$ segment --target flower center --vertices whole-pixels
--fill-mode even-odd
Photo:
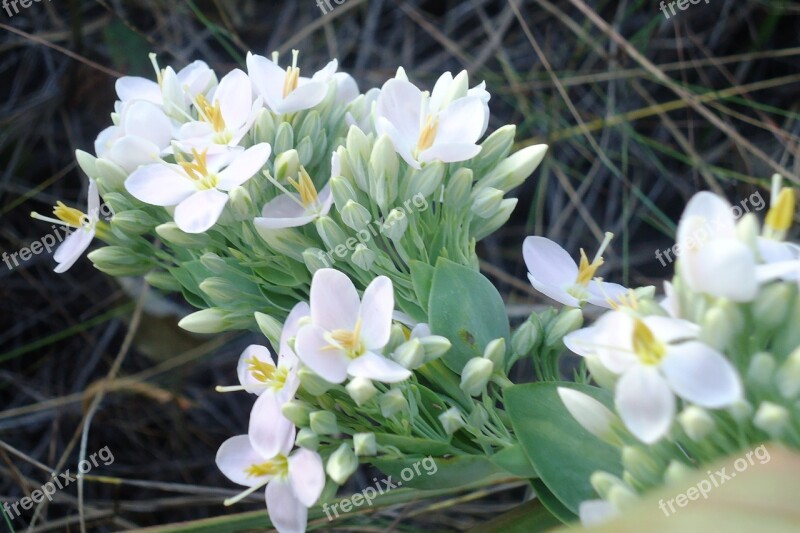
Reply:
[[[301,166],[299,172],[298,179],[296,180],[288,178],[289,183],[298,191],[303,206],[307,208],[317,203],[318,199],[318,193],[310,177],[305,168]]]
[[[294,65],[287,68],[286,73],[284,80],[283,90],[282,95],[284,99],[295,90],[298,86],[299,81],[300,69]]]
[[[66,206],[63,202],[57,201],[56,205],[53,210],[53,214],[61,221],[67,225],[76,228],[78,228],[89,225],[88,216],[76,208]]]
[[[363,342],[360,337],[360,331],[362,322],[360,318],[352,331],[343,329],[334,330],[326,335],[327,339],[330,344],[329,349],[342,349],[352,359],[362,355],[366,349]]]
[[[421,152],[430,148],[433,144],[437,134],[439,125],[439,119],[438,115],[428,114],[419,136],[417,144],[417,151]]]
[[[777,200],[773,204],[768,212],[765,220],[765,224],[774,231],[780,233],[786,232],[791,226],[794,218],[795,208],[796,202],[795,193],[792,188],[786,187],[779,192]]]
[[[281,454],[272,459],[262,463],[252,464],[244,470],[248,477],[278,476],[283,477],[288,474],[288,461],[285,455]]]
[[[604,263],[602,255],[613,237],[613,233],[607,232],[592,262],[590,263],[584,249],[580,249],[580,254],[579,271],[575,283],[579,287],[583,288],[587,287],[590,281],[594,278],[597,271]]]
[[[248,370],[256,380],[274,389],[279,390],[283,388],[289,371],[283,367],[276,367],[261,360],[254,356],[247,360],[248,366]]]
[[[225,131],[226,127],[220,106],[220,102],[216,101],[213,105],[209,103],[205,96],[201,94],[198,94],[197,99],[197,104],[201,119],[207,122],[213,127],[214,131],[219,133]]]
[[[666,348],[664,344],[656,338],[650,329],[638,318],[634,319],[633,340],[633,347],[634,351],[641,361],[643,363],[647,365],[656,365],[660,363],[666,352]]]
[[[189,178],[196,182],[198,188],[202,190],[215,188],[218,180],[216,175],[209,172],[207,165],[207,149],[200,152],[193,148],[192,153],[194,160],[190,161],[185,160],[182,155],[178,154],[176,156],[177,163],[183,168]]]

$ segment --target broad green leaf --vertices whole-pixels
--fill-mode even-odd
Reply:
[[[569,523],[578,519],[577,515],[571,511],[554,496],[541,479],[530,479],[531,484],[537,497],[548,511],[554,516],[564,523]]]
[[[428,309],[430,292],[432,287],[433,277],[435,270],[432,266],[417,260],[410,261],[411,278],[414,290],[418,300],[423,309]]]
[[[408,457],[400,459],[373,459],[369,461],[388,476],[392,476],[392,482],[401,486],[424,490],[444,489],[461,487],[481,482],[488,483],[495,480],[512,478],[509,474],[493,463],[485,456],[461,455],[447,458],[417,457]]]
[[[557,387],[568,387],[585,393],[608,405],[610,401],[607,391],[594,387],[572,383],[541,382],[513,386],[505,390],[504,398],[516,435],[542,481],[557,499],[571,512],[577,514],[579,505],[583,501],[597,497],[589,481],[591,474],[599,469],[621,476],[622,469],[619,449],[601,441],[578,424],[565,408],[557,393]]]
[[[429,302],[429,311],[430,325],[433,333],[447,337],[452,342],[452,347],[442,359],[448,367],[459,374],[468,360],[474,357],[482,356],[484,348],[490,341],[502,337],[509,343],[509,324],[504,303],[500,295],[491,282],[478,272],[445,259],[439,259],[435,268]]]
[[[537,477],[536,471],[525,453],[521,445],[517,444],[505,448],[491,457],[493,462],[505,470],[512,474],[522,478],[533,478]]]

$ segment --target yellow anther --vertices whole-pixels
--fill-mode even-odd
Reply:
[[[362,326],[360,318],[352,331],[343,329],[338,329],[330,332],[330,340],[333,342],[329,349],[339,348],[345,351],[349,357],[354,358],[360,356],[365,350],[364,344],[360,337],[360,330]]]
[[[197,97],[197,106],[202,119],[212,125],[215,132],[219,133],[225,131],[225,123],[222,114],[219,101],[215,102],[213,105],[206,99],[204,95],[200,94]]]
[[[285,98],[295,90],[298,86],[300,73],[300,69],[295,66],[291,66],[287,68],[287,69],[284,81],[282,97]]]
[[[53,213],[59,220],[72,227],[78,228],[83,226],[88,220],[85,214],[78,209],[67,206],[60,201],[59,200],[54,208]]]
[[[263,383],[265,383],[273,379],[276,370],[275,366],[269,364],[254,356],[247,360],[248,366],[248,370],[255,379]]]
[[[795,215],[796,201],[795,191],[791,188],[786,187],[781,190],[776,201],[773,204],[768,212],[764,223],[775,232],[786,232],[791,226]]]
[[[638,310],[640,306],[636,294],[632,289],[628,289],[628,292],[619,296],[617,301],[616,301],[609,297],[605,299],[609,305],[613,310],[617,310],[623,307],[627,307],[633,310]]]
[[[318,199],[318,194],[313,182],[304,167],[303,168],[301,165],[297,181],[289,177],[288,180],[293,187],[297,190],[300,195],[300,199],[305,208],[316,204]]]
[[[635,317],[634,322],[633,337],[632,342],[634,351],[642,363],[649,365],[656,365],[662,360],[666,352],[666,348],[664,344],[658,340],[644,322]]]
[[[186,161],[181,154],[176,154],[176,161],[184,170],[191,179],[198,182],[198,186],[202,189],[210,189],[215,187],[217,182],[217,177],[209,172],[207,165],[207,149],[200,152],[192,148],[193,161]]]
[[[245,469],[245,473],[250,477],[274,476],[280,474],[285,474],[288,467],[288,463],[286,459],[283,455],[280,455],[272,460],[263,463],[251,465]]]
[[[589,263],[588,258],[584,250],[580,250],[581,257],[579,265],[579,272],[575,283],[586,287],[595,276],[596,271],[603,265],[604,261],[602,257],[597,258],[593,262]]]
[[[437,134],[439,125],[439,120],[438,116],[427,115],[425,124],[421,130],[417,145],[417,150],[421,152],[430,148],[433,144]]]

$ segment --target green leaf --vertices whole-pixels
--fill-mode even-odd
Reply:
[[[490,341],[503,337],[509,345],[509,325],[505,305],[500,295],[491,282],[478,272],[445,259],[440,259],[437,263],[434,272],[429,304],[430,325],[433,333],[447,337],[452,342],[452,348],[444,355],[443,360],[448,368],[459,374],[469,359],[482,356],[484,348]]]
[[[522,504],[484,524],[480,525],[468,531],[475,533],[532,533],[546,531],[561,525],[559,519],[549,512],[540,501],[534,499]]]
[[[512,474],[522,478],[533,478],[537,477],[537,473],[524,451],[521,445],[516,444],[503,449],[492,456],[491,460],[500,467]]]
[[[411,277],[414,290],[418,300],[423,309],[428,309],[430,292],[431,291],[435,269],[432,266],[417,260],[412,260],[410,263]]]
[[[530,479],[531,484],[537,497],[548,510],[553,515],[558,518],[561,522],[566,523],[574,522],[579,517],[560,502],[547,487],[541,479]]]
[[[392,482],[401,486],[424,490],[431,490],[455,488],[478,483],[488,483],[494,480],[506,479],[512,477],[485,456],[461,455],[447,458],[419,457],[406,457],[399,459],[383,459],[379,458],[371,459],[370,463],[392,478]]]
[[[611,402],[610,395],[602,389],[575,383],[540,382],[513,386],[505,390],[504,398],[515,433],[541,480],[558,500],[571,512],[577,514],[580,502],[597,497],[589,481],[591,474],[599,469],[621,476],[622,468],[619,449],[598,439],[577,423],[564,406],[557,393],[557,387],[568,387],[587,394],[607,405]]]

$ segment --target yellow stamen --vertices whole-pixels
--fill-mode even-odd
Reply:
[[[247,360],[248,366],[248,370],[256,380],[265,383],[269,381],[273,378],[276,369],[275,366],[268,364],[254,356]]]
[[[293,66],[287,67],[287,69],[284,81],[282,97],[285,98],[295,90],[298,86],[299,79],[300,73],[300,68]]]
[[[649,328],[638,318],[634,319],[633,340],[633,349],[636,354],[644,364],[651,365],[656,365],[662,360],[666,352],[666,348],[664,344],[657,339]]]
[[[623,307],[627,307],[634,310],[638,310],[640,306],[636,294],[632,289],[628,289],[628,293],[620,295],[616,301],[609,297],[605,298],[607,302],[613,310],[618,310]]]
[[[301,166],[299,172],[298,180],[296,181],[289,177],[288,180],[293,187],[299,192],[301,201],[304,207],[308,207],[316,204],[318,200],[318,193],[310,177],[305,168]]]
[[[176,161],[184,170],[191,179],[197,182],[199,187],[205,189],[215,188],[217,181],[216,176],[211,174],[207,167],[207,149],[200,152],[192,148],[193,161],[186,161],[181,154],[176,154]]]
[[[245,473],[250,477],[272,476],[285,473],[289,464],[283,455],[279,455],[275,459],[258,464],[251,465],[245,469]]]
[[[775,232],[786,232],[791,226],[795,215],[796,201],[795,191],[791,188],[785,186],[781,191],[768,212],[764,223]]]
[[[204,95],[200,94],[197,97],[197,105],[201,118],[210,124],[211,124],[216,133],[224,132],[226,127],[222,114],[219,101],[215,102],[213,105],[206,99]]]
[[[426,150],[432,146],[437,134],[439,125],[439,120],[438,116],[427,115],[425,124],[421,130],[417,145],[417,150],[420,152]]]
[[[579,271],[576,283],[583,286],[587,286],[590,281],[594,278],[596,272],[604,262],[603,258],[601,257],[590,263],[584,249],[580,250],[581,257],[579,267]]]
[[[66,206],[62,201],[58,201],[52,213],[60,220],[69,226],[77,228],[82,227],[86,222],[88,220],[86,215],[78,209]]]
[[[356,324],[354,330],[337,329],[330,332],[330,339],[333,344],[327,348],[332,349],[340,348],[345,351],[349,357],[354,358],[360,356],[365,350],[364,344],[360,337],[360,330],[362,326],[360,318]]]

